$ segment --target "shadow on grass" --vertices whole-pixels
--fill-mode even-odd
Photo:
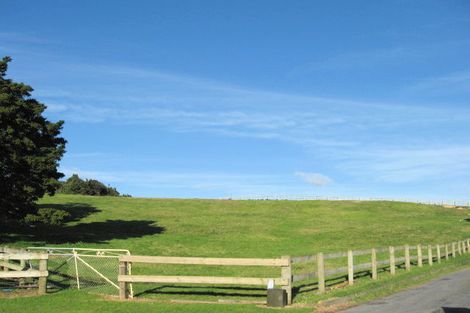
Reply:
[[[443,313],[470,313],[470,309],[468,308],[456,308],[442,307],[441,310],[437,311],[436,313],[442,312]]]
[[[163,285],[158,287],[146,290],[135,294],[136,297],[155,294],[158,295],[182,295],[205,296],[225,296],[255,298],[266,298],[266,288],[246,287],[236,287],[210,286],[181,286],[167,285]],[[199,290],[202,289],[207,289],[209,290]]]
[[[113,239],[122,239],[137,238],[149,235],[161,234],[166,230],[162,227],[155,225],[155,221],[149,220],[108,220],[96,222],[84,223],[78,222],[82,219],[92,214],[98,213],[101,211],[87,204],[79,203],[68,203],[64,204],[43,204],[38,206],[41,208],[52,208],[67,211],[70,215],[67,219],[65,224],[60,226],[38,226],[34,227],[25,225],[14,221],[0,221],[0,244],[13,243],[20,241],[26,241],[38,244],[42,244],[85,243],[104,243]]]
[[[330,289],[339,288],[343,285],[347,284],[348,280],[348,274],[339,275],[330,277],[325,280],[325,287]],[[309,292],[318,291],[319,287],[318,286],[318,282],[313,282],[309,283],[305,283],[293,287],[293,299],[297,295]],[[362,271],[354,272],[354,278],[355,280],[367,277],[372,277],[372,271],[367,269]],[[390,266],[377,267],[377,274],[382,274],[390,271]],[[402,265],[404,269],[404,264],[396,265],[397,269],[402,267]]]

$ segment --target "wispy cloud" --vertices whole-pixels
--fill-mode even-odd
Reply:
[[[350,51],[329,56],[322,59],[299,65],[290,72],[290,76],[318,70],[344,70],[370,68],[386,68],[392,66],[406,66],[410,64],[423,63],[428,62],[433,59],[440,58],[451,55],[462,49],[468,49],[470,42],[469,40],[455,40],[451,41],[445,41],[422,44],[410,45],[402,45],[371,49],[364,50]]]
[[[68,122],[91,123],[150,124],[180,132],[208,132],[220,135],[280,140],[311,147],[350,147],[366,144],[371,131],[389,137],[395,136],[390,130],[423,127],[459,120],[463,122],[470,121],[470,108],[456,116],[451,108],[434,108],[413,104],[382,103],[365,101],[274,92],[244,88],[215,81],[145,69],[147,70],[109,66],[75,65],[67,65],[75,77],[86,77],[90,84],[89,88],[73,89],[58,92],[55,96],[50,90],[38,91],[39,96],[50,106],[49,113]]]
[[[332,179],[324,175],[317,173],[299,172],[295,172],[294,175],[300,178],[305,182],[312,185],[319,186],[324,186],[329,184],[332,183]]]
[[[459,72],[456,72],[445,75],[423,79],[419,80],[414,84],[408,86],[408,90],[424,92],[423,91],[435,93],[443,93],[447,94],[451,93],[460,92],[467,94],[470,94],[470,71],[463,71]]]
[[[157,69],[71,62],[61,57],[50,61],[32,63],[28,73],[39,83],[35,95],[49,106],[47,114],[54,118],[65,119],[67,123],[108,123],[122,125],[149,125],[174,132],[197,133],[203,132],[218,136],[227,136],[287,142],[307,148],[309,155],[326,162],[337,171],[363,181],[390,183],[421,182],[431,179],[449,178],[469,173],[470,155],[466,135],[470,121],[470,108],[450,104],[446,106],[402,101],[396,103],[357,99],[350,99],[256,89],[194,76],[168,72]],[[260,175],[243,175],[195,173],[174,173],[138,171],[101,172],[82,167],[79,171],[82,175],[118,183],[130,182],[143,188],[145,184],[162,187],[229,190],[244,187],[248,193],[251,187],[261,190],[282,190],[284,178]],[[360,66],[362,62],[395,62],[408,57],[419,57],[422,50],[412,51],[398,47],[372,53],[376,57],[371,58],[368,52],[332,57],[325,66],[346,66],[351,62]],[[466,71],[420,81],[414,88],[425,90],[458,86],[463,89],[468,87],[470,77]],[[297,172],[296,176],[309,184],[326,185],[332,182],[330,178],[317,173]],[[50,89],[51,85],[61,86],[60,89]],[[76,169],[67,168],[69,174]]]
[[[470,174],[470,145],[460,145],[458,146],[450,146],[426,148],[414,148],[382,149],[363,151],[357,151],[346,161],[339,167],[344,171],[365,179],[366,177],[372,181],[377,181],[395,183],[402,183],[450,179],[460,177],[468,177]]]
[[[54,42],[43,37],[33,33],[15,32],[10,32],[0,31],[0,40],[4,42],[9,42],[19,44],[17,43],[28,44],[50,44]]]

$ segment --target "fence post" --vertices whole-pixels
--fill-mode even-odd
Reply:
[[[418,267],[422,267],[423,266],[422,261],[422,251],[420,243],[419,245],[418,243],[417,247]]]
[[[371,261],[372,279],[376,280],[377,278],[377,263],[376,250],[377,249],[373,248],[371,250]]]
[[[461,245],[461,241],[458,241],[457,244],[457,248],[459,256],[462,255]]]
[[[119,296],[122,301],[128,297],[127,284],[128,283],[124,282],[119,281]],[[119,275],[126,275],[127,273],[127,262],[121,261],[119,263]]]
[[[24,286],[26,280],[24,279],[26,278],[20,278],[19,280],[19,284],[20,286]],[[23,271],[26,265],[26,261],[24,260],[20,260],[20,266],[22,267]]]
[[[9,261],[8,253],[4,258],[4,262],[6,263],[10,262]],[[3,271],[9,271],[9,268],[6,266],[4,266],[3,269]]]
[[[281,258],[285,260],[286,260],[288,265],[286,266],[281,267],[281,276],[283,279],[288,281],[288,285],[282,287],[285,291],[286,289],[287,297],[287,304],[290,305],[292,304],[292,266],[291,257],[289,256],[282,256]]]
[[[396,268],[395,267],[395,260],[394,247],[392,246],[389,247],[390,261],[390,271],[391,275],[394,275],[395,273]]]
[[[78,268],[77,255],[77,253],[74,248],[73,251],[73,255],[74,259],[75,271],[77,285],[77,289],[80,289],[80,284]]]
[[[405,267],[406,271],[410,271],[411,269],[410,251],[410,249],[408,243],[406,246],[405,244]]]
[[[467,239],[467,252],[470,252],[470,239]]]
[[[38,282],[38,293],[42,295],[47,293],[47,277],[45,276],[40,276]],[[44,272],[48,270],[48,267],[47,262],[48,264],[48,259],[46,258],[44,259],[40,259],[39,262],[39,270],[40,272]]]
[[[439,263],[441,263],[441,258],[440,245],[438,244],[436,245],[437,261]]]
[[[449,249],[448,244],[445,244],[445,256],[446,260],[449,260]]]
[[[452,257],[455,258],[456,257],[455,242],[452,242],[451,246],[452,244]]]
[[[431,267],[433,264],[433,260],[432,245],[428,245],[428,262]]]
[[[321,252],[317,254],[317,269],[318,281],[318,285],[319,293],[325,293],[325,274],[324,257],[322,252]]]
[[[353,256],[353,252],[352,250],[348,250],[348,281],[349,285],[353,285],[354,283],[354,273]]]

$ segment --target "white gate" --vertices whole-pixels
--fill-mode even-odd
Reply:
[[[124,255],[130,255],[129,250],[121,249],[109,249],[46,247],[27,247],[31,251],[41,251],[49,254],[49,268],[50,276],[48,280],[51,285],[59,289],[64,288],[69,288],[86,289],[97,293],[106,294],[118,294],[119,290],[118,280],[119,256]],[[131,264],[128,264],[128,271],[131,272]],[[130,285],[130,295],[134,294]]]

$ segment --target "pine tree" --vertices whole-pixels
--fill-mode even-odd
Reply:
[[[35,201],[46,193],[53,195],[59,184],[58,179],[64,175],[57,171],[58,164],[65,151],[66,140],[60,136],[63,124],[63,120],[55,123],[48,121],[43,115],[46,106],[31,97],[32,87],[22,83],[17,83],[5,77],[11,57],[4,57],[0,62],[0,216],[20,218],[27,214],[36,212]]]

